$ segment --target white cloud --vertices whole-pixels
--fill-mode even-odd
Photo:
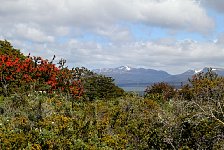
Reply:
[[[28,24],[33,22],[45,28],[55,26],[67,26],[79,28],[95,29],[103,25],[105,30],[110,30],[110,28],[105,28],[109,25],[115,25],[120,22],[125,21],[132,23],[140,22],[147,25],[165,27],[169,29],[175,29],[206,33],[212,30],[214,26],[213,20],[207,15],[205,10],[199,5],[193,1],[189,0],[164,0],[160,1],[156,0],[140,0],[136,1],[130,0],[84,0],[80,1],[74,0],[41,0],[37,1],[33,0],[25,1],[27,0],[7,1],[1,0],[0,10],[0,18],[6,22]]]
[[[95,32],[97,34],[104,37],[108,38],[113,42],[122,43],[120,42],[125,42],[133,40],[133,36],[129,30],[128,29],[128,28],[121,27],[117,25],[111,25],[113,26],[108,25],[107,27],[103,27],[103,26],[97,28]]]
[[[186,70],[190,68],[201,68],[205,66],[220,66],[224,65],[223,60],[224,55],[224,51],[223,47],[219,45],[212,42],[208,43],[185,40],[186,41],[177,41],[174,43],[169,45],[162,43],[150,41],[144,42],[135,42],[129,43],[121,46],[114,45],[106,47],[101,47],[100,49],[96,49],[88,52],[88,56],[85,57],[92,57],[83,59],[88,61],[82,63],[91,68],[91,64],[98,64],[96,65],[107,67],[108,64],[104,64],[104,62],[110,62],[110,65],[115,66],[121,65],[128,64],[132,66],[144,66],[148,68],[163,69],[168,71],[172,73],[179,73]],[[96,54],[102,57],[95,58]],[[86,50],[84,47],[82,50]],[[111,50],[114,53],[110,53]]]
[[[202,1],[205,5],[218,11],[223,13],[224,11],[224,1],[222,0],[202,0]]]
[[[65,26],[57,26],[59,27],[55,27],[55,31],[56,35],[61,36],[65,36],[69,34],[70,30],[70,28]]]
[[[162,40],[158,41],[154,41],[138,42],[133,41],[123,44],[111,43],[107,45],[93,42],[81,42],[76,39],[72,39],[67,42],[62,44],[54,45],[56,44],[48,44],[46,49],[46,44],[38,44],[30,45],[22,44],[18,45],[18,41],[13,43],[18,47],[25,49],[27,54],[28,49],[32,55],[37,55],[42,56],[45,58],[51,59],[55,53],[57,60],[60,58],[65,58],[67,61],[70,67],[80,66],[84,66],[90,69],[96,68],[107,67],[116,67],[127,64],[134,67],[142,67],[165,70],[171,73],[180,73],[189,69],[202,68],[206,66],[210,66],[221,67],[224,65],[223,60],[224,54],[224,50],[223,46],[217,43],[212,42],[200,42],[189,40],[176,41],[172,39],[173,43],[168,44]],[[46,52],[42,51],[47,49]],[[168,42],[168,39],[164,40]]]
[[[218,38],[217,42],[196,42],[189,40],[179,41],[174,38],[168,38],[151,41],[150,40],[140,41],[134,37],[129,25],[133,25],[140,24],[147,27],[144,31],[148,33],[151,31],[145,31],[154,27],[158,27],[162,28],[166,31],[176,31],[195,32],[202,35],[210,33],[214,28],[214,20],[207,15],[206,8],[192,0],[80,0],[38,0],[0,0],[0,38],[10,40],[15,47],[23,49],[24,54],[31,53],[31,55],[39,55],[49,59],[55,54],[58,58],[62,57],[68,60],[70,66],[85,66],[89,68],[93,68],[124,65],[128,64],[132,66],[143,66],[149,68],[158,68],[174,72],[179,72],[193,67],[198,68],[210,65],[222,65],[222,59],[224,55],[223,49],[220,43],[222,38]],[[90,34],[108,41],[105,43],[94,40],[83,40],[83,37]]]
[[[149,2],[144,1],[144,3],[141,1],[136,1],[137,5],[137,9],[140,13],[141,17],[139,17],[139,21],[142,21],[149,24],[149,25],[153,25],[171,28],[177,29],[185,29],[189,31],[193,31],[205,33],[209,30],[210,30],[214,27],[214,23],[212,19],[208,17],[205,10],[199,5],[193,1],[189,0],[168,0],[158,1],[154,0]]]
[[[38,29],[34,27],[30,27],[27,25],[21,24],[17,24],[19,25],[15,25],[15,34],[20,37],[23,38],[25,38],[25,40],[30,40],[34,42],[54,42],[54,37],[49,35],[45,35],[45,33],[44,33]]]

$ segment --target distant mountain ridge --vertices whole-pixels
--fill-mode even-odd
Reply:
[[[101,74],[112,77],[115,79],[115,83],[119,85],[120,84],[141,83],[147,83],[154,82],[158,82],[164,79],[165,78],[170,76],[171,75],[164,71],[160,71],[152,69],[137,68],[133,68],[128,66],[122,66],[120,67],[114,68],[110,68],[96,69],[92,71],[99,74]]]
[[[128,86],[135,87],[145,87],[154,83],[159,82],[167,82],[175,86],[179,86],[183,83],[189,82],[188,81],[188,79],[192,77],[195,74],[201,72],[207,72],[207,71],[209,67],[206,67],[202,69],[198,70],[189,70],[185,72],[180,74],[172,75],[166,72],[166,71],[150,69],[140,68],[135,68],[127,66],[119,66],[121,67],[114,68],[110,68],[94,69],[93,72],[114,78],[117,85],[121,87],[130,87]],[[214,68],[211,70],[215,72],[220,76],[224,76],[224,68]]]

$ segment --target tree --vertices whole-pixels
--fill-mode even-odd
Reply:
[[[5,41],[0,40],[0,55],[8,55],[13,56],[19,58],[25,59],[27,57],[21,53],[19,49],[15,49],[11,44],[11,43],[5,40]]]
[[[86,68],[82,67],[83,68],[76,68],[77,76],[82,81],[84,88],[84,98],[87,99],[91,100],[100,99],[105,99],[118,97],[123,95],[125,91],[114,84],[114,79],[110,78],[112,77],[107,77],[103,75],[99,75],[91,71]]]

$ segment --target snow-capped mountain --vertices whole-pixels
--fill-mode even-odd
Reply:
[[[212,68],[212,71],[216,73],[220,76],[224,76],[224,68]],[[207,67],[206,67],[201,71],[203,72],[207,72],[209,68]]]
[[[205,67],[201,69],[189,70],[184,73],[185,74],[193,74],[191,75],[196,74],[202,72],[207,72],[210,68],[211,67]],[[211,68],[212,70],[214,72],[221,76],[224,76],[224,68]]]
[[[116,69],[118,69],[124,71],[130,71],[132,68],[128,66],[122,66]]]
[[[196,74],[201,72],[205,69],[195,69],[195,70],[191,70],[194,72],[194,74]],[[190,71],[192,71],[190,70],[188,70]]]
[[[206,68],[191,70],[189,70],[181,74],[173,75],[163,80],[166,82],[171,83],[180,83],[180,82],[184,83],[188,82],[188,79],[192,77],[192,76],[201,72],[207,72],[209,69],[209,67],[204,67]],[[224,76],[224,68],[212,68],[212,71],[216,73],[220,76]]]
[[[120,72],[120,73],[125,72],[132,71],[130,70],[134,69],[128,66],[119,66],[121,67],[113,68],[107,68],[95,69],[93,70],[95,73],[102,74],[106,74],[104,73],[108,74],[106,73]]]
[[[194,75],[200,72],[207,72],[209,68],[208,67],[202,68],[204,69],[189,70],[183,73],[175,75],[172,75],[164,71],[151,69],[139,68],[135,68],[127,66],[119,66],[121,67],[113,68],[109,68],[97,69],[93,70],[93,72],[104,75],[109,76],[115,79],[115,82],[118,86],[123,87],[127,87],[129,86],[134,87],[138,87],[140,86],[145,87],[154,83],[159,82],[167,82],[174,86],[180,87],[183,83],[187,83],[189,78],[190,78]],[[212,71],[216,72],[219,76],[224,76],[224,69],[222,68],[213,68]]]
[[[120,67],[115,68],[111,68],[105,69],[107,68],[101,69],[97,69],[93,70],[93,72],[104,75],[109,76],[115,79],[115,83],[116,83],[119,85],[130,84],[134,84],[139,83],[137,84],[147,83],[151,83],[158,82],[165,78],[170,76],[171,75],[164,71],[160,71],[152,69],[137,68],[133,68],[128,66],[122,66]]]

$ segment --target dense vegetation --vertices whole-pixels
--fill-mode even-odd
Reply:
[[[0,149],[224,149],[224,78],[219,76],[210,70],[205,73],[201,73],[196,75],[189,80],[190,83],[177,90],[166,83],[158,83],[148,87],[145,92],[145,97],[140,97],[133,93],[124,93],[124,91],[116,86],[111,78],[96,74],[85,68],[78,68],[70,69],[64,65],[66,61],[62,60],[56,65],[53,64],[54,59],[51,61],[45,60],[39,57],[24,56],[19,50],[13,48],[9,42],[5,41],[0,41],[0,106]]]

